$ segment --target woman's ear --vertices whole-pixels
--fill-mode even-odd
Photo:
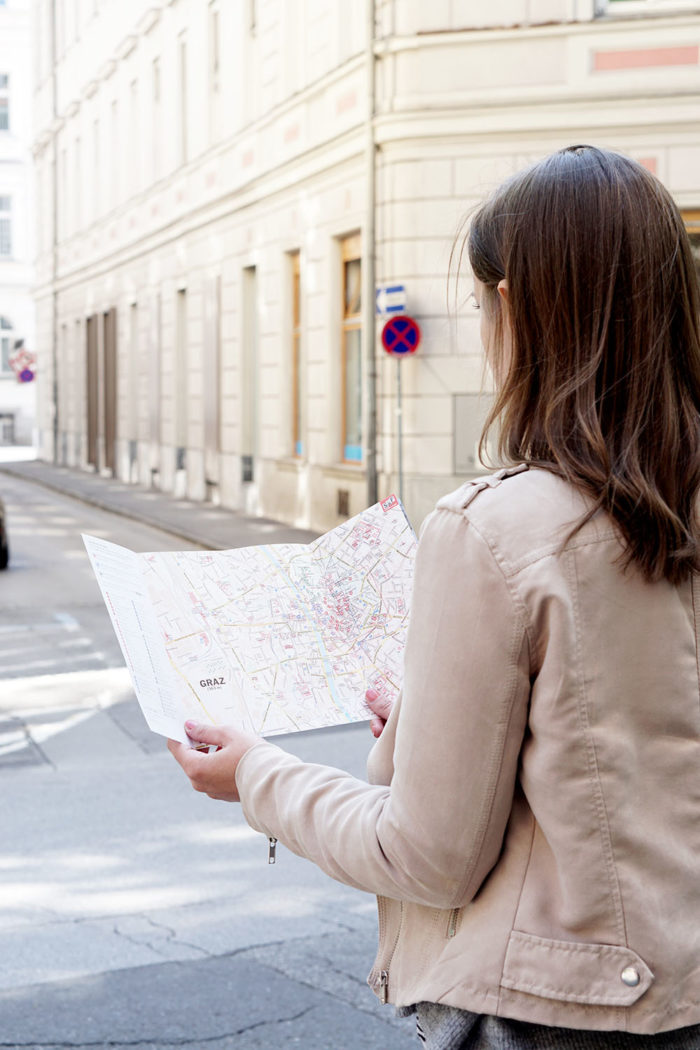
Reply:
[[[508,305],[508,283],[506,278],[499,280],[497,287],[497,290],[504,304]]]

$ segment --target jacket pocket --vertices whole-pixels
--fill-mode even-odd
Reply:
[[[629,948],[620,946],[562,941],[538,937],[513,930],[509,939],[501,983],[504,988],[559,1001],[608,1006],[631,1006],[646,992],[654,980],[654,975],[639,955]]]

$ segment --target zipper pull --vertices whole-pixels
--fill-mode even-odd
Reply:
[[[386,1005],[388,1001],[388,988],[389,974],[388,970],[380,970],[379,980],[380,1000],[383,1005]]]
[[[456,934],[458,917],[459,915],[459,909],[453,909],[451,913],[449,922],[448,926],[447,935],[448,939],[453,938]]]
[[[276,852],[277,844],[278,840],[273,837],[268,837],[268,864],[276,864]]]

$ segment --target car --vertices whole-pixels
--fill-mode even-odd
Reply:
[[[5,509],[2,501],[0,498],[0,570],[7,569],[9,562],[9,545],[7,535]]]

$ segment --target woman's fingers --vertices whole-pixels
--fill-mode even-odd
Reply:
[[[370,720],[370,729],[372,733],[375,738],[379,738],[384,728],[385,724],[385,720],[375,717]]]
[[[185,721],[185,728],[188,735],[195,744],[199,743],[221,747],[225,745],[230,737],[227,728],[197,723],[193,721]]]
[[[393,701],[385,695],[379,695],[375,690],[370,688],[366,692],[365,696],[368,705],[373,714],[386,721],[390,715],[393,705]]]
[[[218,727],[187,721],[185,725],[186,732],[195,745],[205,745],[204,750],[171,740],[168,741],[168,749],[187,775],[195,791],[206,793],[212,798],[228,801],[239,801],[236,779],[236,772],[239,761],[248,749],[260,742],[260,738],[248,733],[241,732],[233,727]],[[209,750],[210,744],[215,749]]]
[[[385,696],[380,696],[378,692],[372,688],[368,688],[365,694],[366,701],[372,713],[370,721],[370,728],[373,735],[376,739],[380,736],[389,717],[393,704],[392,700]]]

